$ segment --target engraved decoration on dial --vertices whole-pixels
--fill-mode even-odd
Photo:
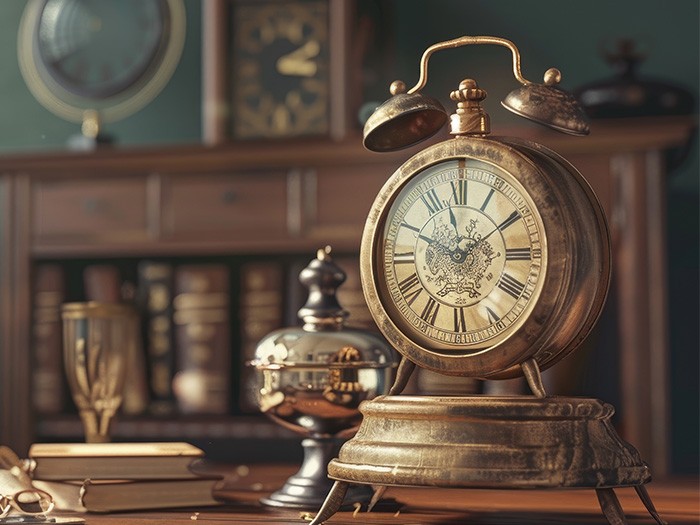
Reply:
[[[427,347],[439,350],[481,351],[502,340],[518,327],[532,309],[542,286],[545,269],[542,246],[544,234],[542,221],[529,197],[516,180],[496,166],[470,159],[441,162],[422,171],[401,190],[389,210],[384,226],[383,262],[385,286],[391,298],[390,317],[397,323],[410,325],[421,334]]]

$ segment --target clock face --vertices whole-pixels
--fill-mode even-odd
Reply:
[[[329,80],[328,3],[323,1],[257,2],[236,4],[234,11],[233,75],[231,79],[233,92],[233,136],[237,138],[267,138],[326,134],[329,128]]]
[[[427,168],[411,179],[397,195],[387,214],[383,229],[380,280],[387,293],[389,314],[392,319],[425,346],[439,352],[473,353],[486,349],[503,340],[523,322],[536,302],[544,278],[543,249],[544,227],[532,201],[516,179],[496,166],[476,159],[462,159],[442,162]]]
[[[547,369],[576,348],[592,330],[604,303],[610,278],[610,243],[603,211],[591,188],[573,166],[543,146],[511,138],[458,137],[428,147],[404,162],[385,183],[371,207],[361,241],[360,260],[362,284],[367,306],[381,332],[403,357],[421,367],[444,374],[486,378],[510,378],[522,374],[521,365],[534,359],[540,369]]]
[[[18,39],[18,55],[23,76],[36,98],[49,109],[65,119],[80,121],[85,110],[97,110],[103,120],[116,120],[136,111],[152,100],[169,80],[178,62],[184,44],[185,16],[182,0],[121,0],[117,2],[100,0],[37,0],[28,3],[24,13]]]
[[[168,21],[168,13],[163,2],[159,0],[129,0],[117,2],[107,2],[96,0],[50,0],[45,3],[38,21],[37,44],[36,50],[47,74],[67,90],[80,96],[102,98],[113,96],[125,89],[144,75],[153,63],[162,44]]]

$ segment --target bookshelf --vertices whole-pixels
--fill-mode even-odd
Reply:
[[[40,414],[33,411],[33,273],[39,264],[52,263],[75,269],[94,263],[115,262],[133,274],[141,260],[150,259],[177,263],[224,263],[237,272],[244,264],[266,260],[284,261],[288,269],[311,259],[318,248],[329,243],[337,255],[356,256],[367,211],[386,178],[416,150],[379,155],[363,150],[359,136],[350,136],[343,140],[305,139],[198,146],[98,150],[92,153],[52,153],[0,156],[0,380],[0,441],[24,455],[32,442],[52,439],[79,440],[82,432],[76,415],[70,413]],[[582,139],[526,128],[499,130],[502,134],[524,136],[553,148],[577,166],[596,190],[607,212],[613,237],[616,282],[613,315],[617,340],[614,348],[621,363],[620,399],[607,399],[615,404],[623,421],[623,437],[634,443],[658,474],[664,472],[668,450],[667,436],[662,431],[668,427],[668,354],[666,308],[664,205],[665,173],[663,151],[684,145],[695,123],[692,119],[672,118],[655,120],[594,122],[591,137]],[[222,415],[120,416],[115,425],[115,439],[179,439],[225,443],[237,440],[292,442],[295,437],[259,415],[233,409]],[[651,403],[648,385],[654,383],[663,395]],[[238,305],[239,284],[231,284],[231,305]],[[233,360],[239,359],[240,339],[232,337]],[[292,307],[285,303],[284,326],[293,319]],[[231,316],[231,333],[237,333],[238,312]],[[241,365],[233,365],[230,379],[236,382]],[[79,279],[74,277],[72,287],[80,287]]]

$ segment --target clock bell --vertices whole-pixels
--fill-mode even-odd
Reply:
[[[400,80],[391,85],[391,96],[365,123],[364,144],[370,151],[392,151],[414,145],[438,132],[448,120],[453,138],[427,147],[407,160],[385,183],[370,210],[362,238],[360,257],[363,291],[371,313],[382,333],[402,357],[391,393],[361,403],[363,420],[357,433],[328,465],[328,476],[336,481],[311,525],[319,525],[337,511],[351,483],[378,486],[372,504],[391,486],[482,488],[595,489],[605,518],[612,524],[626,523],[614,487],[633,486],[657,524],[663,523],[643,485],[651,480],[650,470],[634,447],[621,440],[610,422],[614,407],[595,399],[549,396],[540,374],[577,348],[592,330],[605,303],[611,274],[609,233],[602,207],[584,177],[562,157],[542,145],[517,138],[491,137],[489,117],[480,104],[487,94],[473,79],[464,79],[450,97],[458,106],[449,118],[439,101],[420,92],[427,82],[429,57],[436,51],[474,44],[498,44],[512,51],[514,76],[521,85],[501,102],[507,110],[561,132],[581,136],[590,132],[576,99],[558,87],[562,74],[553,68],[546,71],[542,85],[530,82],[521,75],[519,50],[509,40],[488,36],[467,36],[429,46],[422,56],[419,82],[408,91]],[[413,396],[401,394],[416,366],[448,375],[487,379],[526,377],[532,396]]]

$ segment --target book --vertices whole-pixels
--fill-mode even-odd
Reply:
[[[175,410],[175,401],[172,385],[175,372],[175,358],[173,317],[173,288],[174,268],[172,264],[145,260],[138,262],[138,303],[142,318],[142,331],[144,336],[148,365],[148,376],[151,399],[149,408],[153,414],[169,414]]]
[[[129,372],[126,377],[123,390],[123,399],[120,409],[123,414],[136,415],[143,413],[147,409],[149,401],[148,383],[146,376],[146,360],[143,347],[143,341],[138,320],[130,327],[129,342],[127,357]],[[133,285],[122,280],[122,271],[114,264],[103,263],[87,265],[83,272],[83,281],[86,300],[109,303],[133,302]]]
[[[42,480],[105,480],[128,479],[133,480],[162,479],[185,479],[197,477],[190,469],[193,463],[203,457],[203,451],[189,443],[181,442],[151,442],[149,443],[39,443],[31,445],[28,456],[32,463],[32,478]]]
[[[174,295],[173,303],[174,309],[173,319],[175,330],[177,371],[173,381],[173,387],[179,410],[188,414],[226,414],[229,408],[230,394],[230,360],[231,347],[229,321],[230,288],[229,269],[225,264],[211,264],[178,265],[175,270]]]
[[[32,340],[33,346],[34,366],[32,370],[32,393],[33,405],[37,413],[46,414],[60,413],[63,409],[66,395],[63,364],[62,331],[60,305],[65,299],[65,274],[63,268],[56,264],[41,264],[36,267],[34,272]]]
[[[60,509],[77,512],[93,512],[100,513],[122,511],[190,507],[211,506],[221,504],[214,497],[213,492],[221,478],[207,477],[198,477],[193,479],[140,481],[132,480],[89,480],[72,482],[68,481],[34,481],[35,486],[52,494]]]
[[[239,307],[241,352],[240,373],[239,410],[244,413],[258,413],[260,409],[256,401],[257,371],[245,364],[254,360],[258,342],[269,333],[282,327],[284,316],[284,267],[276,261],[257,261],[243,264],[240,270],[240,300]]]

